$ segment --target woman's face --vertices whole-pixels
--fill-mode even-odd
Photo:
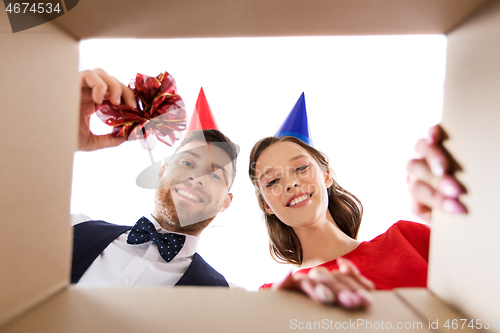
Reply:
[[[294,228],[307,227],[322,218],[326,218],[328,207],[328,194],[327,189],[333,181],[328,172],[323,171],[313,157],[301,146],[292,142],[282,141],[271,145],[262,152],[254,167],[258,185],[263,196],[265,209],[268,214],[274,214],[284,223]]]

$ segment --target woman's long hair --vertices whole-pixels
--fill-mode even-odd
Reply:
[[[333,180],[333,184],[329,187],[328,192],[329,200],[328,209],[338,227],[347,235],[356,240],[358,234],[363,212],[363,208],[361,203],[358,198],[341,187],[336,181],[333,176],[333,171],[329,165],[328,158],[323,154],[311,146],[294,137],[285,136],[280,138],[272,137],[268,137],[261,140],[254,145],[250,155],[249,176],[254,186],[259,205],[264,214],[265,222],[268,230],[270,241],[270,251],[271,255],[277,262],[293,264],[300,266],[303,260],[303,255],[300,242],[292,227],[285,224],[277,217],[266,213],[264,206],[264,200],[258,184],[258,178],[256,175],[256,162],[264,150],[273,144],[280,142],[292,142],[297,144],[306,149],[324,171],[329,171]]]

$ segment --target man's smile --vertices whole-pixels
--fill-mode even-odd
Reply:
[[[189,202],[198,203],[205,202],[200,198],[199,194],[192,190],[188,188],[184,187],[175,187],[174,190],[180,198]]]

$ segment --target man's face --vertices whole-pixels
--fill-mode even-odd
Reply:
[[[228,191],[230,180],[233,174],[233,169],[230,157],[223,149],[205,142],[190,142],[179,149],[166,165],[162,169],[160,173],[160,185],[156,192],[155,199],[156,211],[161,219],[177,230],[184,232],[201,232],[214,218],[219,212],[227,209],[233,197]]]

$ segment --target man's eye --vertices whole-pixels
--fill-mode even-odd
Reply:
[[[193,167],[193,166],[190,162],[186,161],[182,160],[184,161],[181,161],[181,164],[189,167]]]
[[[302,166],[296,169],[295,172],[302,172],[308,169],[309,165],[304,165],[306,166]]]
[[[266,187],[270,187],[274,185],[278,182],[278,179],[275,179],[271,181],[266,185]]]

